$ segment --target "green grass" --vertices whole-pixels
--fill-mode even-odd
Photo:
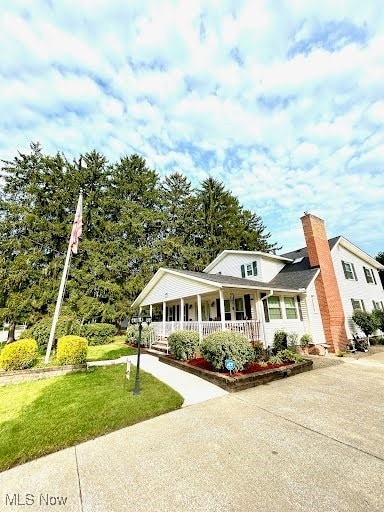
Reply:
[[[88,361],[95,361],[104,360],[117,359],[122,356],[130,355],[134,355],[137,351],[133,348],[125,345],[126,336],[115,336],[113,342],[105,345],[101,345],[91,346],[88,347],[87,358]]]
[[[0,388],[0,471],[56,451],[179,408],[184,400],[176,391],[141,370],[141,394],[136,396],[132,395],[135,373],[134,366],[129,382],[125,377],[125,364],[106,367],[92,367],[88,371],[69,374],[59,377],[5,386]]]

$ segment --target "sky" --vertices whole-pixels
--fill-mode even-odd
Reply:
[[[138,152],[162,177],[177,170],[187,176],[195,187],[209,175],[222,181],[244,206],[260,215],[272,238],[285,252],[304,246],[300,217],[307,211],[324,219],[329,238],[342,235],[373,256],[384,249],[383,231],[384,143],[384,21],[382,0],[315,0],[59,0],[0,0],[0,159],[12,160],[18,151],[28,152],[30,142],[40,142],[45,153],[63,152],[69,158],[96,148],[114,162],[122,156]]]

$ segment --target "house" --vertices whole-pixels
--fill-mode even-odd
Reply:
[[[384,292],[378,273],[384,266],[340,235],[328,241],[323,220],[307,212],[301,219],[305,237],[306,247],[293,252],[277,255],[256,251],[224,250],[201,272],[164,268],[160,268],[133,303],[133,307],[147,308],[152,317],[156,338],[165,340],[174,330],[191,329],[197,330],[201,337],[208,333],[220,330],[230,330],[243,333],[252,341],[262,341],[266,347],[272,344],[275,331],[281,329],[301,335],[306,333],[311,334],[316,344],[329,344],[331,351],[337,352],[345,349],[357,327],[351,320],[354,309],[371,311],[376,308],[384,309]]]

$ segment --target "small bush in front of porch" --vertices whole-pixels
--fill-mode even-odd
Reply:
[[[154,328],[143,323],[142,329],[141,346],[145,347],[149,347],[151,338],[153,338],[154,332]],[[126,336],[127,342],[133,345],[138,345],[139,329],[137,325],[131,325],[127,327]]]
[[[274,335],[273,346],[274,352],[275,354],[280,351],[288,348],[287,344],[287,340],[288,334],[283,330],[277,330]]]
[[[211,363],[216,370],[225,370],[225,359],[232,359],[235,364],[235,371],[243,370],[245,366],[255,360],[255,354],[248,340],[244,335],[237,333],[224,331],[210,334],[204,337],[200,347],[201,354],[205,360]]]
[[[177,359],[182,360],[189,360],[195,357],[196,351],[199,345],[199,332],[192,330],[181,330],[173,333],[168,337],[169,348],[171,352]]]

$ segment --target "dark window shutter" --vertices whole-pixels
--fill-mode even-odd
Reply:
[[[342,261],[342,265],[344,273],[346,279],[348,279],[348,276],[345,263],[346,262]]]
[[[297,300],[299,313],[299,317],[302,322],[303,320],[303,316],[302,312],[301,301],[300,296],[297,296]]]
[[[245,314],[247,318],[247,319],[251,320],[252,318],[251,302],[249,293],[248,295],[247,293],[246,295],[244,295]]]
[[[354,265],[352,264],[354,263],[349,264],[351,265],[352,270],[354,277],[354,279],[357,281],[358,280],[357,277]]]
[[[373,300],[372,299],[373,306],[373,310],[376,310],[377,309],[376,304],[377,303]]]
[[[265,320],[266,322],[270,322],[268,307],[267,301],[265,300],[262,300],[263,304]],[[264,298],[262,297],[266,297],[266,293],[261,293],[260,295],[262,299]]]
[[[253,269],[253,275],[256,276],[257,276],[258,273],[257,268],[257,261],[253,261],[252,263]]]
[[[245,278],[245,265],[241,265],[241,274],[242,278]]]
[[[363,311],[366,311],[365,307],[364,302],[365,301],[361,300],[361,304]]]
[[[373,279],[375,286],[377,284],[376,281],[373,269],[371,270],[371,274],[373,278]]]

